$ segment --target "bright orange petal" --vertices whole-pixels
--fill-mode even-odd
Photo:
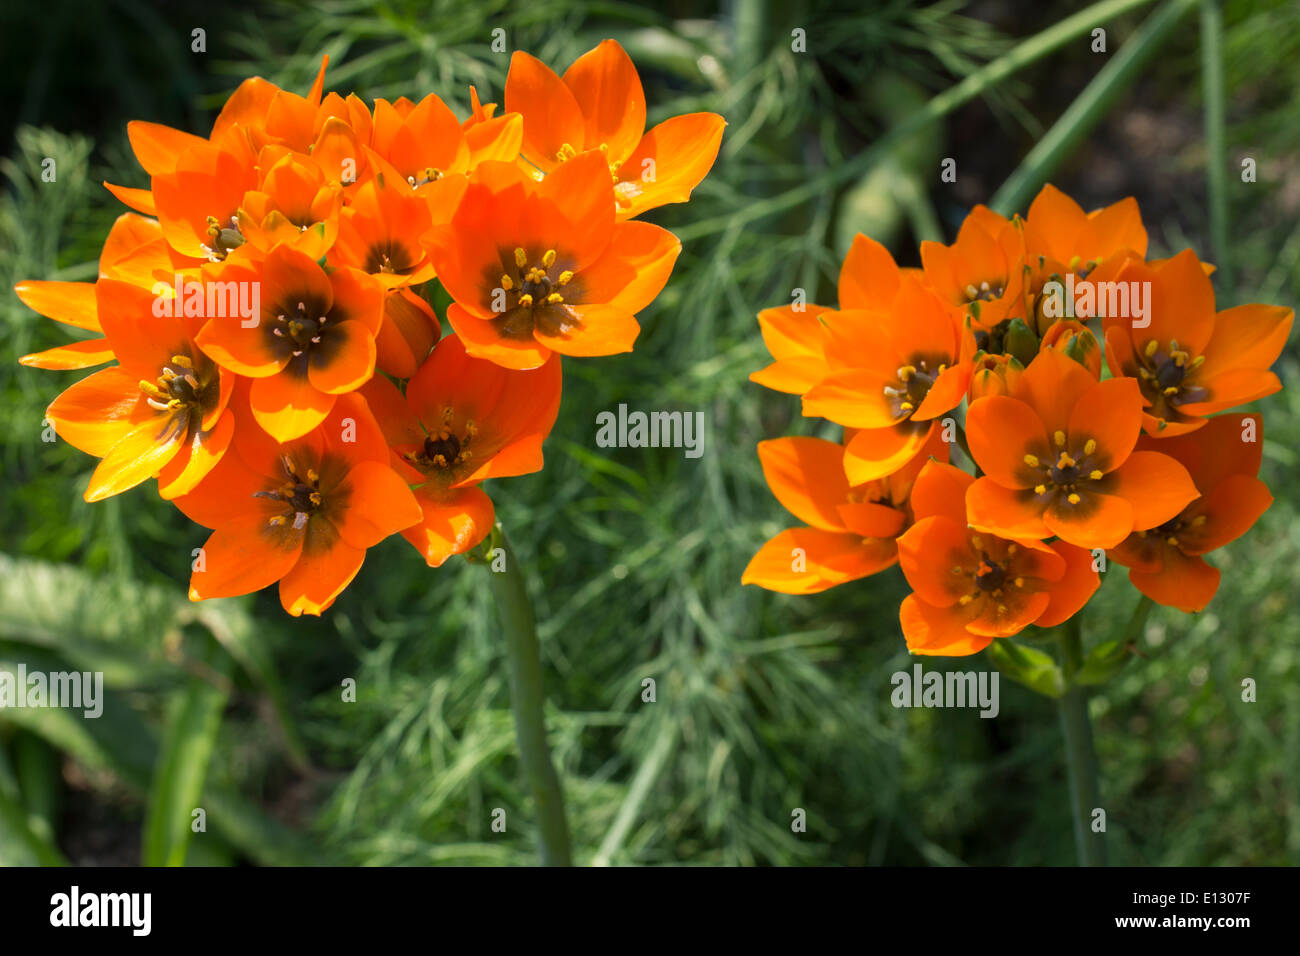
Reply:
[[[230,520],[212,534],[202,547],[202,569],[192,572],[189,596],[192,601],[246,594],[267,587],[289,572],[298,560],[302,549],[302,537],[273,534],[269,529],[265,514],[247,514]]]
[[[479,487],[474,486],[459,489],[452,493],[435,495],[427,489],[417,489],[416,498],[422,511],[422,517],[416,525],[401,532],[402,536],[423,556],[430,567],[440,567],[449,557],[466,552],[480,543],[492,529],[494,520],[494,507],[488,495]]]
[[[893,540],[863,543],[859,536],[810,528],[796,528],[782,532],[767,542],[748,564],[742,576],[742,584],[756,584],[768,590],[791,594],[816,593],[845,582],[868,576],[889,567],[897,561],[897,552]]]
[[[1110,494],[1125,498],[1132,507],[1132,530],[1139,531],[1155,527],[1172,518],[1197,497],[1199,493],[1185,467],[1169,456],[1153,451],[1132,452],[1122,467],[1111,474]],[[1094,546],[1109,547],[1114,544]]]

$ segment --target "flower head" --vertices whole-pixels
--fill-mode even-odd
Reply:
[[[234,446],[203,483],[174,502],[191,519],[212,529],[191,576],[190,599],[199,600],[250,593],[278,582],[283,608],[294,615],[317,614],[328,608],[359,571],[367,549],[420,520],[420,509],[407,485],[388,465],[388,451],[380,430],[360,395],[343,395],[318,429],[281,445],[248,421],[242,394],[234,402],[239,423]]]
[[[415,490],[423,519],[401,533],[433,567],[477,545],[492,528],[494,510],[491,501],[479,485],[485,479],[521,475],[542,469],[542,444],[557,418],[561,391],[560,361],[556,357],[534,370],[511,370],[469,355],[457,336],[443,338],[407,385],[405,397],[386,378],[374,377],[363,391],[392,448],[393,466]]]
[[[543,365],[553,351],[572,356],[595,356],[630,351],[640,328],[635,315],[663,289],[681,247],[678,239],[662,228],[641,222],[615,222],[613,196],[601,181],[602,157],[593,152],[564,163],[539,183],[511,164],[486,162],[475,171],[450,224],[431,233],[433,261],[439,278],[454,300],[446,315],[469,353],[517,370]]]
[[[1157,451],[1133,451],[1141,430],[1141,396],[1133,379],[1095,380],[1083,366],[1050,347],[1033,359],[1011,395],[983,397],[970,404],[967,414],[967,437],[975,461],[985,474],[970,487],[966,499],[971,526],[1014,539],[1043,539],[1054,535],[1083,548],[1112,548],[1135,530],[1146,530],[1167,521],[1198,494],[1184,466]]]
[[[720,115],[702,112],[673,117],[645,132],[646,102],[636,67],[621,46],[613,40],[606,40],[577,59],[561,77],[526,52],[513,53],[505,90],[505,110],[523,116],[522,157],[541,174],[549,175],[575,157],[589,151],[598,151],[615,195],[619,220],[630,218],[667,203],[684,202],[709,171],[717,155],[725,122]]]

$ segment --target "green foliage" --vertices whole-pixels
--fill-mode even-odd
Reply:
[[[0,863],[85,858],[90,829],[118,834],[113,862],[139,861],[146,820],[185,820],[200,780],[209,833],[189,835],[189,863],[526,864],[535,860],[530,813],[515,754],[502,649],[483,568],[456,561],[434,572],[399,538],[372,550],[359,578],[321,620],[288,619],[273,593],[191,607],[184,599],[191,552],[206,536],[146,487],[92,507],[80,499],[93,460],[40,437],[44,405],[80,375],[19,368],[15,357],[65,341],[70,331],[31,313],[8,290],[21,278],[92,279],[101,238],[120,207],[95,182],[145,183],[122,144],[126,119],[168,121],[207,131],[193,94],[211,111],[242,77],[256,72],[301,91],[328,52],[327,87],[371,97],[439,93],[464,111],[469,83],[499,103],[508,57],[490,51],[492,28],[559,69],[607,35],[622,41],[642,69],[652,121],[689,110],[716,109],[730,121],[720,161],[688,207],[667,207],[651,217],[686,236],[684,252],[632,355],[566,363],[566,394],[542,473],[488,486],[529,577],[540,628],[553,750],[564,782],[578,863],[1045,864],[1073,859],[1059,730],[1052,702],[1007,681],[996,721],[966,711],[893,709],[890,674],[911,667],[896,620],[904,585],[894,571],[814,597],[785,597],[739,586],[742,567],[765,539],[793,522],[766,490],[753,448],[763,438],[810,431],[794,400],[746,381],[767,359],[753,314],[806,288],[809,301],[832,302],[840,254],[858,228],[896,238],[896,250],[947,233],[962,204],[987,199],[1062,110],[1039,100],[1058,75],[1078,75],[1077,94],[1099,68],[1082,37],[1023,72],[1000,76],[975,99],[861,161],[874,142],[948,86],[1012,49],[1030,30],[1004,23],[1015,39],[957,13],[957,6],[732,3],[725,14],[680,3],[664,14],[633,5],[545,0],[531,4],[326,0],[245,8],[209,31],[209,62],[175,58],[176,98],[161,116],[105,111],[96,150],[83,135],[20,127],[0,206],[0,553],[0,661],[105,671],[109,701],[99,721],[52,709],[0,713]],[[1300,536],[1294,475],[1300,439],[1299,360],[1292,345],[1278,370],[1289,389],[1265,401],[1265,478],[1278,500],[1250,535],[1212,557],[1225,573],[1220,595],[1201,616],[1156,608],[1129,663],[1093,697],[1114,863],[1275,864],[1300,861],[1300,665],[1294,618]],[[1300,300],[1300,232],[1295,226],[1296,170],[1287,167],[1300,59],[1286,54],[1293,3],[1229,6],[1224,41],[1229,101],[1228,148],[1259,153],[1260,183],[1227,182],[1236,300]],[[1165,170],[1205,163],[1195,144],[1098,187],[1086,155],[1061,165],[1054,182],[1097,203],[1136,193],[1159,254],[1191,242],[1208,254],[1204,193],[1171,200]],[[1167,56],[1148,60],[1137,91],[1117,97],[1081,150],[1116,131],[1111,121],[1136,104],[1200,128],[1195,31],[1185,27]],[[596,449],[595,416],[624,402],[634,409],[704,411],[708,427],[701,459],[662,449]],[[1084,627],[1089,648],[1120,635],[1134,600],[1122,569],[1111,568]],[[989,189],[965,200],[937,180],[943,154]],[[158,768],[189,758],[188,793],[164,794]],[[990,668],[983,660],[926,661],[926,669]],[[62,773],[42,772],[32,741],[49,749]],[[180,19],[150,35],[188,44]],[[58,183],[40,182],[41,159],[56,158]],[[793,28],[807,29],[808,54],[791,51]],[[508,832],[491,832],[493,808],[508,810]],[[1258,682],[1258,702],[1240,700],[1245,677]],[[795,808],[807,810],[807,833],[790,831]],[[656,702],[642,702],[643,679],[656,680]],[[219,729],[207,718],[229,692]],[[1039,28],[1075,12],[1062,3]]]

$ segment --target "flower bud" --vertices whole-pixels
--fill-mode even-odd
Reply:
[[[1100,378],[1101,368],[1101,349],[1093,332],[1083,323],[1074,319],[1059,319],[1049,328],[1043,338],[1042,347],[1056,347],[1089,370],[1095,378]]]
[[[401,379],[411,378],[440,337],[440,324],[431,306],[410,289],[401,289],[388,294],[385,300],[383,320],[379,333],[376,337],[377,365],[382,371]]]
[[[973,362],[973,371],[968,395],[971,401],[991,395],[1008,395],[1015,387],[1024,370],[1023,364],[1012,355],[984,353],[976,353]]]

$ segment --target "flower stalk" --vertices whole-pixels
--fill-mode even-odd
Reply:
[[[1107,864],[1104,832],[1093,832],[1090,825],[1093,809],[1100,805],[1098,770],[1088,706],[1087,687],[1073,682],[1073,678],[1083,661],[1082,628],[1082,614],[1078,613],[1064,624],[1061,642],[1066,691],[1058,700],[1064,738],[1073,829],[1079,864],[1083,866],[1103,866]]]
[[[492,550],[488,552],[490,586],[496,602],[506,646],[512,709],[520,758],[528,788],[534,800],[541,860],[545,866],[571,866],[571,854],[562,787],[552,762],[546,736],[541,666],[534,614],[524,579],[504,531],[498,524],[492,537]]]

